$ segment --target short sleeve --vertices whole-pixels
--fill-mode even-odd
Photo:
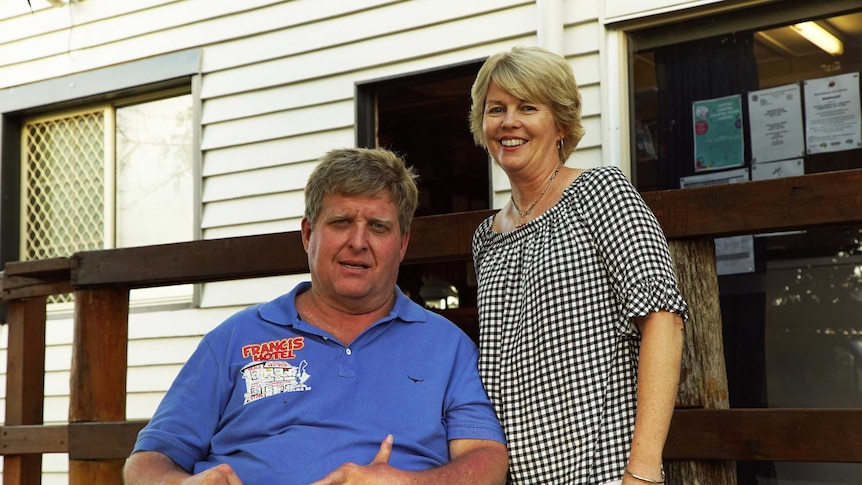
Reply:
[[[166,394],[149,423],[139,433],[133,452],[142,451],[156,451],[166,455],[187,471],[192,472],[195,463],[205,460],[209,452],[210,443],[219,423],[221,402],[218,379],[220,365],[214,355],[205,337],[182,369]]]
[[[450,385],[445,397],[445,408],[444,419],[447,431],[448,440],[463,439],[476,439],[496,441],[506,444],[505,437],[502,428],[482,383],[478,370],[478,350],[465,336],[457,353],[457,361],[452,368],[453,374],[450,378]]]
[[[579,216],[589,232],[594,245],[609,274],[613,288],[626,320],[661,310],[677,313],[686,321],[688,308],[678,288],[666,238],[654,215],[635,188],[617,167],[604,167],[586,172],[581,177],[586,176],[579,203]]]

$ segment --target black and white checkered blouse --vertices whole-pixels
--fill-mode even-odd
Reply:
[[[637,357],[640,336],[630,319],[663,309],[686,316],[687,306],[677,287],[666,240],[651,210],[617,167],[603,167],[585,171],[562,193],[561,201],[522,228],[505,234],[492,231],[492,217],[482,222],[473,236],[473,253],[479,287],[480,373],[507,435],[510,458],[510,482],[517,484],[598,484],[620,479],[628,456],[635,414]]]

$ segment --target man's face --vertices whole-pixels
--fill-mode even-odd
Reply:
[[[399,266],[404,257],[410,234],[402,236],[396,207],[387,191],[375,197],[351,197],[339,195],[328,195],[324,197],[321,211],[313,228],[306,219],[302,219],[302,233],[303,243],[307,252],[312,280],[312,291],[329,304],[351,313],[363,313],[374,310],[390,302],[394,295]]]

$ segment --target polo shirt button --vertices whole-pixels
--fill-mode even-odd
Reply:
[[[347,348],[345,351],[347,355],[352,355],[352,352],[350,348]]]

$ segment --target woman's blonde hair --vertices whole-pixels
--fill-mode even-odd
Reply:
[[[542,103],[550,106],[556,123],[564,132],[565,136],[559,149],[560,161],[566,161],[585,133],[581,121],[581,96],[572,69],[562,56],[538,47],[515,47],[508,51],[500,52],[489,57],[479,70],[471,90],[472,105],[469,118],[471,131],[477,145],[487,149],[484,137],[483,126],[485,103],[489,87],[492,81],[509,94],[523,100]]]

